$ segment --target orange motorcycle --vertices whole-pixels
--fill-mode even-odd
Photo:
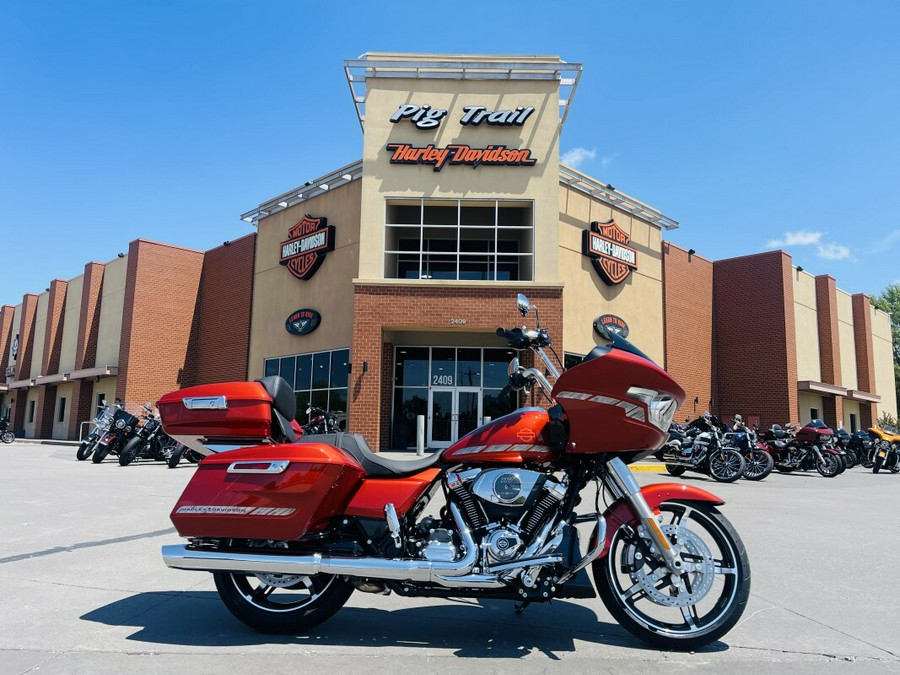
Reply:
[[[873,427],[868,430],[875,442],[870,452],[872,456],[872,470],[876,475],[884,467],[892,473],[900,473],[900,434],[892,427],[881,428]]]

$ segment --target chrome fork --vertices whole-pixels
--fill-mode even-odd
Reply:
[[[610,480],[607,484],[617,499],[627,499],[635,513],[659,551],[669,571],[676,574],[682,573],[684,564],[661,529],[655,515],[644,498],[637,482],[632,473],[621,459],[613,458],[606,465]]]

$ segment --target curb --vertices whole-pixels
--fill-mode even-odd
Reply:
[[[664,464],[644,464],[641,463],[629,465],[630,470],[633,472],[665,472],[666,470]]]

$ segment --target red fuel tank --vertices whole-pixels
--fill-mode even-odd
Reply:
[[[546,427],[550,421],[547,411],[540,408],[523,408],[495,420],[469,433],[445,450],[442,456],[443,461],[466,463],[521,463],[526,462],[543,463],[549,461],[553,454],[552,444]]]

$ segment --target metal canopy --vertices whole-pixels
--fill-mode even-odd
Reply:
[[[675,229],[679,226],[678,222],[666,216],[659,211],[633,198],[618,191],[610,185],[604,185],[590,177],[560,163],[560,183],[590,195],[607,204],[636,217],[667,230]]]
[[[508,56],[460,58],[410,54],[400,55],[364,54],[355,59],[345,61],[344,68],[353,101],[356,108],[361,128],[364,132],[366,92],[366,79],[371,78],[449,79],[464,80],[532,80],[555,81],[559,82],[559,124],[561,129],[565,121],[581,75],[582,65],[578,63],[568,63],[552,56]]]

